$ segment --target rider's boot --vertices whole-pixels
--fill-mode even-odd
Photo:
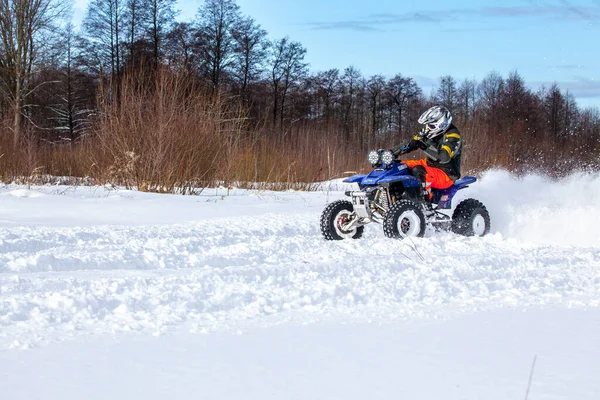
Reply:
[[[423,196],[426,201],[431,201],[433,197],[432,191],[431,184],[430,182],[423,182],[422,184],[423,192]]]
[[[430,182],[427,182],[427,172],[425,167],[419,165],[412,168],[412,174],[421,182],[422,188],[422,196],[425,201],[429,201],[432,199],[431,184]]]

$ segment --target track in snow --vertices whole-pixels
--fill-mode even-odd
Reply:
[[[214,219],[191,224],[118,227],[75,227],[13,228],[0,230],[0,348],[27,347],[81,335],[130,331],[157,333],[180,330],[199,332],[240,327],[252,320],[260,324],[274,324],[286,319],[317,321],[339,316],[366,319],[386,319],[443,316],[491,308],[556,304],[575,306],[600,306],[600,249],[581,247],[562,248],[524,243],[494,235],[481,239],[459,237],[448,234],[437,234],[409,243],[385,239],[378,229],[368,229],[364,241],[328,242],[321,238],[317,223],[318,213],[306,213],[267,214],[249,218]],[[423,262],[414,248],[425,258]]]

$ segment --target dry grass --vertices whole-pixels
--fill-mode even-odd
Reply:
[[[0,127],[0,179],[5,182],[45,182],[48,176],[84,177],[86,182],[121,185],[145,191],[194,194],[211,185],[244,186],[262,189],[309,189],[312,183],[370,170],[365,158],[368,147],[391,147],[402,140],[396,138],[369,138],[367,143],[359,137],[353,138],[331,128],[323,128],[317,123],[296,124],[284,129],[274,129],[249,121],[244,112],[235,102],[220,95],[206,92],[185,75],[166,70],[159,73],[150,81],[148,77],[132,75],[122,80],[117,92],[106,86],[99,89],[98,109],[86,136],[72,144],[54,144],[42,141],[30,130],[16,146],[13,142],[11,131],[4,125]],[[477,122],[460,124],[466,148],[463,157],[463,172],[474,173],[493,167],[505,168],[518,173],[549,170],[558,165],[560,171],[567,172],[580,167],[576,154],[577,146],[585,146],[589,138],[572,137],[561,144],[568,152],[557,151],[557,141],[514,134],[519,140],[511,140],[511,132],[495,132]],[[598,160],[584,160],[587,164],[597,167]]]

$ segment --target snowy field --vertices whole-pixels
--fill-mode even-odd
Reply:
[[[368,399],[524,399],[533,359],[537,355],[529,399],[600,399],[600,176],[576,175],[556,183],[535,176],[517,179],[502,171],[491,171],[457,198],[476,197],[486,204],[492,217],[492,233],[483,239],[428,232],[425,238],[402,242],[386,239],[378,226],[368,226],[361,241],[327,242],[320,237],[318,217],[327,202],[343,197],[344,184],[312,193],[208,189],[199,196],[156,195],[96,187],[0,186],[0,399]]]

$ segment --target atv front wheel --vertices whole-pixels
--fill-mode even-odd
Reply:
[[[400,200],[393,204],[386,214],[383,224],[384,234],[390,238],[398,238],[402,239],[406,237],[423,237],[425,232],[426,226],[425,218],[422,210],[417,204],[410,200]]]
[[[464,236],[475,236],[482,237],[489,233],[490,229],[490,216],[485,206],[477,200],[473,199],[468,199],[461,202],[456,208],[452,216],[451,229],[453,232]]]
[[[348,201],[340,200],[331,203],[326,207],[321,216],[320,223],[321,231],[325,239],[330,240],[359,239],[362,235],[364,230],[364,226],[358,226],[350,223],[353,217],[356,218],[354,214],[353,205]]]

